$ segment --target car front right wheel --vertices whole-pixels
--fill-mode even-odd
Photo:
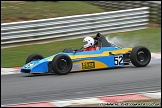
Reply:
[[[133,65],[137,67],[144,67],[148,65],[151,59],[151,54],[149,50],[145,47],[141,46],[137,46],[133,48],[131,54],[130,55],[130,59]]]

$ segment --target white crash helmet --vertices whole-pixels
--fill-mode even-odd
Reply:
[[[94,39],[91,37],[85,37],[83,41],[83,47],[86,48],[94,45]]]

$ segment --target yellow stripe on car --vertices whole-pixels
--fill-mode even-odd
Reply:
[[[94,60],[85,60],[81,61],[73,62],[73,67],[71,71],[72,72],[74,72],[83,70],[87,70],[98,69],[103,68],[107,68],[109,67],[105,64],[101,62]]]
[[[71,59],[84,58],[98,57],[105,56],[110,56],[110,52],[113,54],[121,54],[126,53],[132,50],[132,48],[123,48],[123,49],[111,51],[104,51],[103,53],[99,54],[92,54],[86,55],[88,54],[84,55],[74,55],[70,56]]]
[[[85,58],[99,57],[106,56],[110,56],[110,52],[112,54],[123,54],[128,52],[132,50],[132,48],[123,48],[123,49],[108,51],[104,51],[103,53],[99,54],[91,54],[79,55],[75,54],[77,55],[70,55],[71,60],[72,59]],[[50,58],[47,60],[52,61],[53,58]]]

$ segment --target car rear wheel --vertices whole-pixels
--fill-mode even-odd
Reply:
[[[145,47],[141,46],[136,46],[138,47],[134,47],[132,50],[132,51],[130,55],[130,59],[133,65],[137,67],[143,67],[148,65],[151,59],[151,54],[149,50]]]
[[[55,56],[52,61],[52,68],[55,73],[60,75],[64,75],[69,73],[71,71],[72,67],[72,61],[70,57],[68,55],[64,54],[59,54]]]
[[[34,60],[40,60],[44,58],[42,55],[38,54],[31,54],[31,56],[30,54],[26,60],[26,64]]]

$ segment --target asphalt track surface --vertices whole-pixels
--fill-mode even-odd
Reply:
[[[137,68],[132,65],[126,66],[121,68],[113,69],[100,70],[94,71],[79,72],[75,73],[71,73],[67,75],[40,75],[36,76],[30,75],[15,74],[9,75],[1,75],[1,105],[12,104],[24,103],[44,101],[57,100],[88,97],[110,95],[128,93],[138,92],[153,91],[161,90],[161,59],[157,59],[159,60],[154,60],[150,62],[150,64],[146,67]]]

